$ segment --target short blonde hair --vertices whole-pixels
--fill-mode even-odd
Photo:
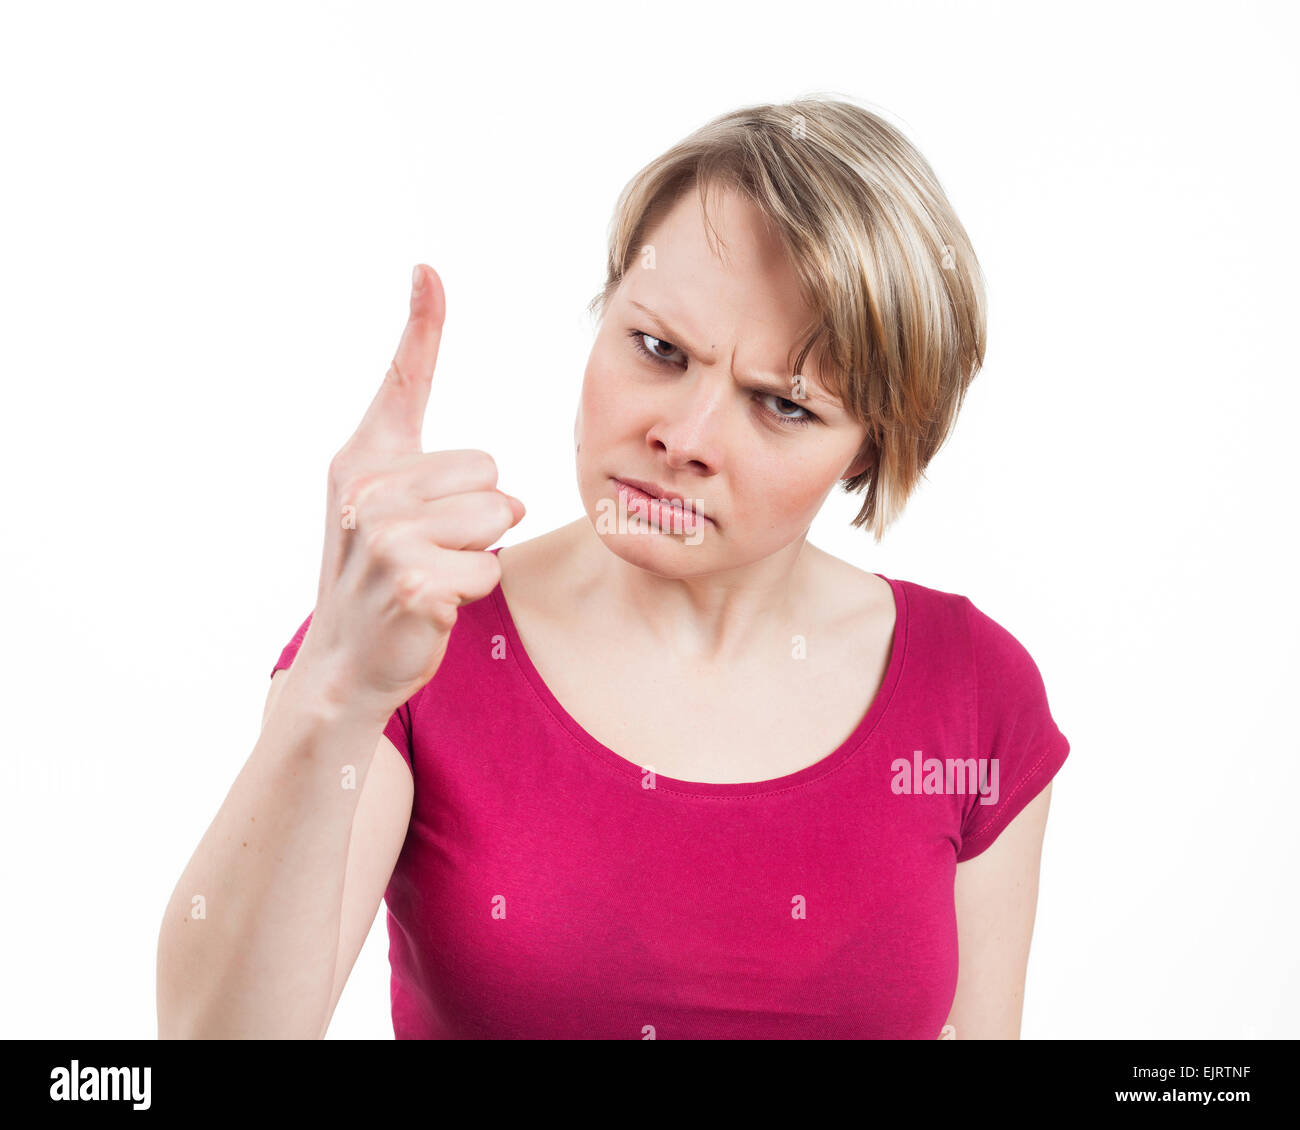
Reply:
[[[599,317],[638,255],[647,234],[687,190],[697,188],[708,231],[718,236],[707,206],[710,189],[730,188],[749,198],[770,221],[787,251],[813,318],[793,369],[797,374],[811,353],[823,383],[868,432],[858,457],[869,457],[867,469],[843,482],[848,492],[867,491],[853,525],[869,527],[877,543],[898,515],[951,430],[967,389],[981,367],[985,353],[986,299],[982,273],[968,237],[928,163],[899,130],[875,113],[847,101],[813,95],[787,103],[746,106],[715,118],[644,167],[621,192],[610,227],[606,284],[588,306]]]

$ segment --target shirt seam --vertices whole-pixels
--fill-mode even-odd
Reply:
[[[1013,800],[1032,779],[1037,770],[1046,762],[1053,751],[1050,747],[1039,758],[1004,799],[1002,807],[999,811],[999,815],[1010,807]],[[996,816],[975,831],[963,838],[963,845],[986,834],[996,826]]]

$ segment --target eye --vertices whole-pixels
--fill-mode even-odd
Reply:
[[[769,412],[783,424],[801,425],[814,422],[818,418],[796,402],[779,396],[773,393],[758,393],[759,401],[770,399],[775,401],[780,405],[788,405],[803,415],[787,415],[785,411],[777,410]]]
[[[670,358],[646,346],[643,341],[648,340],[662,346],[667,346],[670,352],[682,352],[669,342],[664,341],[640,330],[632,330],[629,335],[633,342],[635,348],[643,355],[655,361],[671,364]]]
[[[781,426],[788,427],[804,426],[819,421],[819,417],[805,409],[795,401],[781,397],[774,393],[756,390],[755,399],[760,402],[771,399],[788,406],[801,414],[797,415],[789,414],[785,411],[768,408],[764,410],[766,416]],[[628,335],[638,353],[653,362],[663,365],[675,364],[669,357],[647,347],[644,342],[648,340],[662,346],[667,346],[670,352],[683,352],[670,343],[638,329],[632,329]]]

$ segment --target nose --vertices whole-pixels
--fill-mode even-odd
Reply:
[[[687,376],[664,394],[654,413],[654,422],[646,433],[646,441],[675,470],[685,469],[704,474],[715,474],[722,464],[726,425],[726,408],[734,390],[723,374],[712,380],[698,371]]]

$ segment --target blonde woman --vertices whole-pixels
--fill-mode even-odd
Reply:
[[[574,432],[580,519],[500,551],[488,548],[523,517],[523,503],[497,488],[496,464],[484,451],[421,452],[420,438],[446,308],[438,275],[416,266],[406,330],[373,404],[331,464],[324,552],[316,604],[275,665],[260,739],[174,891],[159,938],[159,1020],[161,1036],[322,1036],[380,902],[387,902],[394,1033],[413,1038],[1017,1038],[1051,780],[1068,754],[1035,663],[1017,639],[965,597],[853,567],[807,542],[810,523],[835,485],[865,494],[856,522],[880,539],[948,434],[984,355],[985,309],[980,271],[965,232],[925,160],[891,124],[848,101],[815,98],[742,109],[714,120],[643,169],[620,196]],[[195,890],[223,909],[199,926],[189,918]]]

